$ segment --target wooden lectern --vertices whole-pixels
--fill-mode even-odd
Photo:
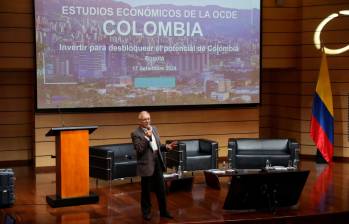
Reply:
[[[56,195],[46,196],[47,203],[52,207],[60,207],[96,203],[99,201],[99,196],[89,191],[89,134],[93,132],[98,126],[83,126],[81,127],[65,127],[51,128],[45,136],[55,136],[56,142]]]

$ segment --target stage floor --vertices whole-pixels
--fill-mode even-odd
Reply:
[[[203,172],[195,172],[194,181],[192,191],[185,191],[169,192],[167,199],[170,212],[174,215],[174,220],[160,219],[155,195],[152,195],[153,210],[152,211],[153,217],[151,221],[144,223],[269,223],[349,223],[349,163],[317,164],[312,161],[301,161],[300,168],[304,170],[310,170],[309,176],[297,205],[290,208],[279,208],[274,211],[228,211],[222,209],[228,190],[230,177],[221,177],[221,190],[216,190],[206,186]],[[10,208],[2,208],[0,214],[0,224],[6,214],[15,218],[16,224],[23,223],[91,224],[98,223],[143,223],[139,204],[140,198],[140,186],[138,182],[130,183],[130,180],[114,180],[111,186],[105,181],[99,181],[97,186],[94,178],[90,179],[90,189],[99,195],[100,199],[99,203],[95,204],[56,208],[51,208],[46,202],[46,196],[55,194],[55,173],[34,173],[30,167],[15,167],[16,185],[16,203]]]

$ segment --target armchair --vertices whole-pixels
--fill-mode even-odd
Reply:
[[[99,145],[95,146],[91,146],[89,150],[89,166],[90,177],[111,181],[116,179],[128,177],[133,177],[137,176],[137,157],[136,152],[132,143],[121,143],[119,144]],[[165,154],[163,154],[164,160],[166,160]]]
[[[136,156],[136,152],[133,147],[133,143],[126,143],[122,144],[115,144],[105,145],[91,146],[89,151],[90,175],[92,177],[107,180],[112,180],[120,178],[137,176],[136,171],[136,163],[137,165]]]
[[[178,149],[167,152],[166,157],[166,162],[168,167],[178,167],[178,165],[181,165],[182,169],[188,171],[201,170],[212,169],[217,167],[218,149],[218,144],[217,142],[205,139],[193,139],[189,140],[178,140]]]
[[[232,138],[228,140],[228,161],[229,165],[233,168],[240,169],[260,169],[264,168],[266,164],[266,160],[269,160],[272,166],[276,165],[279,166],[287,166],[289,161],[299,160],[299,144],[296,142],[289,139],[257,139],[253,138],[247,139],[234,139]]]

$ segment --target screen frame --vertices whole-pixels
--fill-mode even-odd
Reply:
[[[33,0],[33,16],[34,30],[33,34],[34,44],[34,69],[35,67],[34,76],[35,95],[34,108],[34,113],[84,113],[109,112],[121,112],[146,110],[149,111],[158,111],[179,110],[183,110],[218,109],[228,109],[237,108],[241,109],[246,108],[255,108],[262,104],[262,87],[261,82],[263,67],[262,69],[263,55],[262,45],[263,41],[263,28],[262,24],[263,16],[263,7],[262,0],[259,0],[260,14],[259,24],[260,30],[259,37],[260,41],[259,50],[259,101],[251,103],[221,104],[196,104],[174,105],[156,105],[134,106],[121,106],[99,107],[90,107],[58,108],[38,108],[38,95],[37,70],[36,33],[36,15],[35,8],[36,0]]]

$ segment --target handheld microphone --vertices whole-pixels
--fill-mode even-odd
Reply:
[[[148,127],[147,125],[147,130],[150,131],[152,131],[152,127],[149,125]],[[147,137],[150,139],[148,140],[152,141],[152,135]]]

